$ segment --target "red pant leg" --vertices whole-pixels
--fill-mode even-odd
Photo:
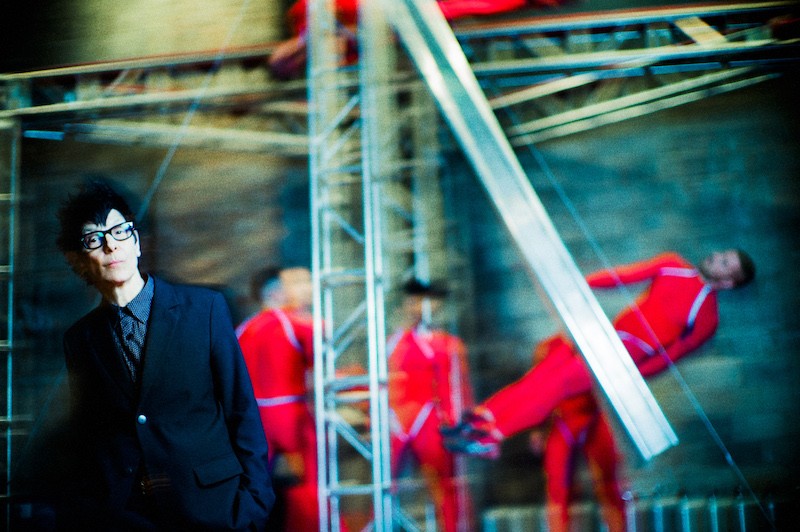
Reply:
[[[609,532],[621,532],[625,530],[624,502],[622,496],[618,476],[618,452],[614,440],[613,434],[604,415],[598,411],[598,416],[588,435],[587,439],[584,445],[584,451],[592,474],[596,496],[601,507],[602,513],[608,527]]]
[[[494,415],[497,427],[505,437],[509,437],[521,431],[535,426],[545,421],[555,408],[563,399],[591,390],[591,377],[583,361],[575,355],[567,343],[554,343],[552,348],[540,363],[535,366],[518,380],[502,389],[488,399],[482,404]]]
[[[426,421],[421,429],[411,441],[410,446],[420,465],[422,471],[426,478],[430,492],[438,512],[438,517],[444,532],[455,532],[468,529],[470,507],[468,489],[459,489],[459,479],[455,479],[455,463],[453,455],[444,448],[439,428],[438,419],[434,412]]]
[[[270,460],[278,453],[300,456],[303,464],[302,482],[286,490],[286,523],[285,530],[289,531],[318,529],[319,523],[317,484],[317,465],[316,432],[314,419],[305,401],[259,408],[269,447]]]
[[[551,532],[560,532],[568,530],[569,515],[568,511],[572,495],[573,471],[575,449],[573,437],[554,424],[547,440],[543,465],[546,478],[546,485],[548,524]]]

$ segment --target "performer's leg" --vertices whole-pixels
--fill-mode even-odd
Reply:
[[[598,418],[589,433],[584,449],[593,478],[596,495],[601,508],[601,512],[608,528],[609,532],[625,532],[625,525],[624,502],[622,496],[617,473],[618,465],[618,454],[611,429],[602,413],[598,413]]]
[[[302,530],[316,530],[319,526],[317,480],[318,476],[316,446],[316,432],[314,419],[306,403],[294,403],[280,407],[276,407],[286,415],[286,419],[291,419],[291,424],[284,424],[282,437],[283,441],[282,450],[288,458],[292,457],[299,460],[289,460],[290,466],[294,466],[294,471],[300,480],[297,484],[289,486],[286,490],[286,522],[285,530],[289,531]],[[275,432],[272,425],[264,425],[270,428],[269,432]]]
[[[470,515],[471,511],[469,494],[467,489],[459,489],[459,479],[455,478],[455,465],[453,455],[444,449],[441,436],[438,430],[438,421],[435,415],[431,415],[421,429],[412,439],[410,445],[419,462],[421,470],[425,477],[438,514],[438,518],[444,532],[455,532],[469,529]]]
[[[492,413],[496,427],[505,438],[544,422],[559,402],[566,398],[591,389],[591,377],[582,360],[574,354],[567,343],[556,343],[543,360],[517,381],[504,388],[489,398],[481,406]]]
[[[548,524],[550,532],[567,532],[569,525],[569,505],[571,501],[572,484],[573,480],[574,451],[572,438],[562,432],[557,425],[553,425],[546,444],[543,464],[546,478],[546,491]]]

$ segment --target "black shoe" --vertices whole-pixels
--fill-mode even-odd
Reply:
[[[500,456],[500,443],[486,434],[477,439],[466,438],[468,437],[457,436],[446,438],[443,442],[444,447],[449,451],[455,453],[466,454],[482,458],[495,459]]]

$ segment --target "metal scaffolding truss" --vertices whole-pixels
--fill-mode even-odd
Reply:
[[[504,23],[455,23],[455,33],[479,81],[503,120],[503,125],[514,146],[546,140],[685,103],[766,80],[787,68],[795,68],[800,52],[797,31],[797,1],[784,1],[675,7],[527,18]],[[292,157],[308,156],[306,80],[280,81],[270,75],[265,61],[275,46],[264,46],[99,63],[12,74],[0,74],[0,119],[19,118],[24,137],[59,140],[69,138],[90,142],[166,146],[179,137],[183,146],[238,151],[269,152]],[[181,127],[180,118],[189,108],[199,111],[191,128]]]
[[[212,53],[160,57],[85,65],[14,74],[0,75],[0,119],[20,120],[24,137],[55,140],[74,139],[79,141],[128,145],[171,146],[178,138],[182,146],[189,147],[276,154],[291,157],[308,157],[306,80],[284,81],[274,79],[267,70],[266,57],[273,51],[271,46],[255,48],[227,50]],[[183,120],[191,112],[191,125]]]
[[[783,70],[796,68],[800,51],[800,36],[797,30],[798,2],[792,1],[689,6],[547,17],[509,23],[457,29],[456,35],[482,87],[491,97],[490,104],[502,119],[505,131],[514,146],[540,142],[698,100],[716,94],[749,86],[775,77]]]
[[[3,461],[3,474],[6,488],[0,494],[4,499],[9,495],[7,488],[11,479],[11,460],[14,437],[17,433],[19,416],[14,407],[14,387],[13,376],[15,339],[14,334],[14,270],[16,246],[19,164],[20,131],[17,123],[12,120],[0,120],[0,226],[3,230],[0,234],[0,326],[0,363],[3,367],[2,374],[3,398],[0,402],[2,409],[0,416],[0,429],[3,433],[2,445]],[[4,514],[7,521],[9,515]]]
[[[315,384],[322,530],[339,530],[342,520],[341,507],[366,515],[374,530],[392,530],[396,525],[405,530],[421,530],[419,523],[430,516],[425,507],[402,505],[398,496],[406,487],[420,488],[414,480],[400,486],[390,469],[387,330],[400,301],[399,286],[411,276],[425,280],[444,277],[448,270],[441,197],[438,181],[438,128],[431,128],[429,120],[437,113],[432,99],[421,80],[398,73],[398,59],[386,21],[374,5],[363,5],[358,35],[361,52],[358,65],[347,65],[336,51],[341,34],[326,9],[313,9],[309,24],[309,58],[310,156],[313,273],[315,290]]]

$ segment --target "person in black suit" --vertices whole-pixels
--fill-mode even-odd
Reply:
[[[73,270],[102,295],[102,303],[66,331],[64,345],[69,387],[69,437],[64,449],[73,463],[66,481],[58,487],[56,512],[58,529],[115,530],[264,530],[274,499],[268,468],[268,449],[250,380],[233,328],[229,311],[222,294],[206,288],[174,284],[139,271],[140,243],[134,215],[124,198],[104,182],[90,182],[66,201],[59,212],[60,230],[57,243]]]

